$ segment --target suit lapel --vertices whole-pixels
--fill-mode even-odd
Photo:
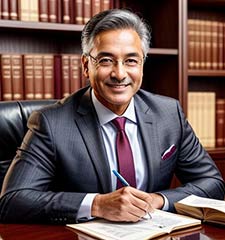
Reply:
[[[148,177],[148,181],[147,192],[152,192],[154,188],[154,182],[157,181],[157,176],[159,173],[159,166],[160,162],[156,160],[160,158],[159,148],[159,144],[158,142],[159,140],[157,132],[157,124],[155,120],[154,121],[154,117],[153,113],[147,104],[137,95],[136,94],[135,101],[135,107],[137,116],[138,124],[138,125],[142,139],[143,148],[145,153],[145,158],[147,163],[148,171],[147,169]]]
[[[102,190],[104,193],[112,191],[111,181],[111,177],[109,164],[107,159],[107,155],[105,149],[103,139],[101,132],[100,125],[91,100],[90,95],[90,89],[84,95],[81,100],[81,104],[76,111],[80,114],[75,117],[75,121],[83,137],[86,146],[90,155],[90,158],[94,165],[101,184],[102,186]]]

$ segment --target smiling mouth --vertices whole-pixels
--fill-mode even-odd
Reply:
[[[117,88],[122,88],[126,87],[130,85],[130,83],[126,84],[106,84],[110,87]]]

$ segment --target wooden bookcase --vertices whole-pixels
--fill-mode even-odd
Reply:
[[[203,71],[193,70],[191,72],[188,68],[188,42],[187,25],[188,17],[193,11],[204,12],[210,12],[211,15],[220,15],[225,9],[225,0],[156,0],[147,1],[129,0],[114,0],[114,7],[126,8],[134,10],[150,24],[152,32],[151,48],[144,67],[144,76],[142,88],[155,93],[173,97],[179,100],[184,110],[187,115],[187,92],[191,90],[201,91],[204,90],[211,90],[216,91],[217,95],[225,98],[225,71]],[[33,22],[27,22],[7,20],[0,20],[0,54],[5,53],[17,53],[21,54],[32,53],[68,54],[81,53],[80,42],[81,33],[83,25],[53,23]],[[217,163],[225,178],[225,148],[215,148],[208,151]],[[177,184],[175,180],[174,184]]]
[[[220,98],[225,99],[225,40],[225,36],[224,32],[225,28],[225,20],[224,16],[225,6],[225,0],[183,0],[183,9],[182,20],[183,24],[182,31],[182,63],[183,67],[182,78],[181,76],[183,82],[182,87],[182,105],[186,115],[188,111],[188,92],[194,91],[197,92],[215,92],[216,100]],[[220,54],[224,54],[222,59],[223,65],[222,69],[216,69],[211,66],[207,69],[199,67],[195,67],[190,70],[189,61],[192,57],[192,53],[189,44],[191,40],[188,30],[188,20],[194,17],[198,19],[205,21],[219,21],[224,22],[223,31],[223,48],[219,50]],[[206,148],[208,152],[215,161],[225,180],[225,147],[215,147],[210,148]],[[209,54],[210,59],[212,62],[215,61],[213,54],[214,49],[207,53],[207,51],[201,51],[205,54]],[[215,115],[216,119],[215,122],[218,120],[216,110],[215,108]],[[217,34],[219,34],[218,25],[217,27]],[[196,58],[198,58],[200,53],[198,53]],[[221,129],[221,131],[225,131],[225,129]],[[217,45],[219,40],[217,38]],[[201,56],[200,57],[200,61],[202,61]],[[212,32],[212,25],[211,30]]]

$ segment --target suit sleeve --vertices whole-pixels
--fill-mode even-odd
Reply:
[[[174,189],[170,189],[161,191],[167,198],[169,202],[169,211],[175,211],[173,203],[178,201],[187,196],[191,194],[195,194],[199,196],[220,199],[224,199],[224,193],[225,191],[224,182],[220,173],[214,162],[205,150],[200,143],[193,130],[186,119],[180,106],[177,101],[177,111],[179,115],[180,125],[182,130],[181,135],[180,145],[178,150],[179,152],[176,166],[175,173],[181,183],[180,187]]]
[[[56,151],[51,129],[47,119],[42,112],[34,112],[31,116],[28,122],[29,129],[8,171],[3,184],[0,202],[0,218],[1,222],[19,222],[33,222],[44,222],[54,224],[59,224],[72,223],[76,222],[76,217],[81,203],[86,194],[84,193],[54,191],[52,185],[54,181],[57,163],[55,157],[55,151]]]

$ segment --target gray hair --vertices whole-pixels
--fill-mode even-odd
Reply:
[[[137,32],[142,42],[142,50],[145,57],[146,57],[150,47],[150,43],[151,35],[149,26],[137,15],[129,10],[121,9],[111,9],[99,13],[90,19],[83,29],[81,37],[82,51],[84,55],[88,55],[93,47],[94,45],[94,40],[97,35],[102,32],[110,30],[119,29],[132,29]]]

